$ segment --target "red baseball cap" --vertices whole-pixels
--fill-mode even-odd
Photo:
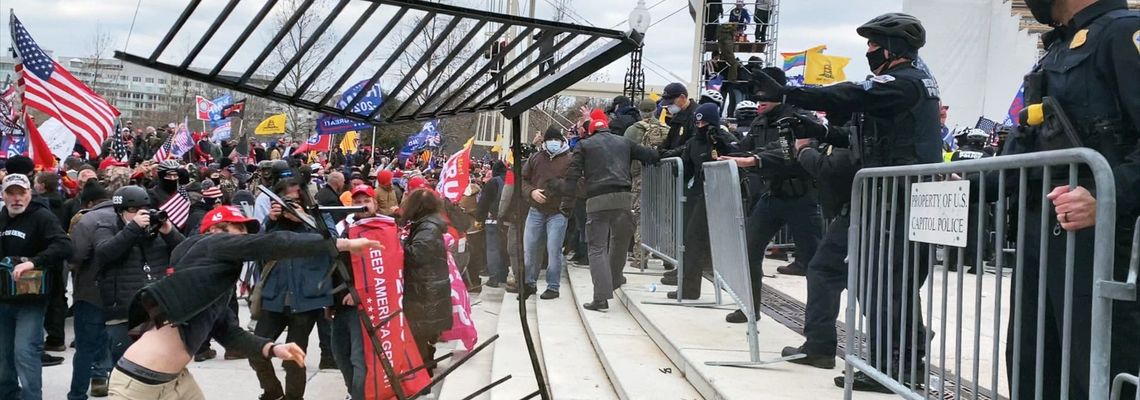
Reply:
[[[105,170],[111,167],[125,167],[130,165],[124,162],[117,161],[112,157],[106,157],[99,165],[98,170]]]
[[[206,213],[200,227],[200,233],[205,233],[214,225],[221,222],[236,223],[244,223],[248,233],[258,233],[260,225],[256,219],[244,216],[238,208],[233,206],[223,206],[217,207]]]
[[[408,192],[416,189],[423,188],[427,187],[427,183],[425,179],[421,177],[417,176],[410,179],[407,186]]]
[[[350,195],[354,197],[359,194],[365,194],[370,197],[375,197],[375,193],[372,187],[365,185],[356,185],[352,190]]]

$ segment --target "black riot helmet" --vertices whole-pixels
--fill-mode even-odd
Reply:
[[[1056,23],[1053,19],[1052,12],[1052,8],[1056,1],[1057,0],[1025,0],[1025,2],[1035,19],[1039,22],[1046,25],[1055,25]]]
[[[903,13],[887,13],[874,18],[856,29],[858,34],[885,48],[895,55],[914,58],[918,50],[926,44],[926,32],[920,21],[914,16]]]
[[[291,177],[293,176],[293,172],[286,160],[279,159],[271,162],[269,166],[271,179],[275,182],[280,179]]]
[[[183,185],[189,183],[189,172],[185,169],[181,168],[181,165],[175,160],[165,160],[158,164],[157,168],[158,176],[160,180],[169,172],[176,172],[179,177],[179,183]]]
[[[140,186],[125,186],[115,191],[112,197],[112,204],[117,213],[130,208],[145,208],[150,206],[150,200],[146,189],[141,187]]]

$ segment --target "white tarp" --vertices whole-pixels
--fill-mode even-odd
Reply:
[[[1000,123],[1004,121],[1010,104],[1016,94],[1024,76],[1036,62],[1038,37],[1020,30],[1020,18],[1012,13],[1009,3],[1004,0],[903,0],[903,11],[920,18],[927,32],[927,45],[919,52],[939,83],[943,103],[950,106],[948,126],[973,126],[980,115]]]

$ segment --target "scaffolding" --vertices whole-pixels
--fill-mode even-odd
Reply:
[[[715,83],[712,88],[720,90],[726,99],[732,98],[729,88],[745,82],[738,70],[756,65],[765,66],[776,65],[779,17],[779,0],[749,0],[733,2],[713,0],[692,0],[691,5],[695,21],[693,69],[691,93],[699,93],[710,86],[709,82],[718,79],[724,84],[718,88]],[[735,104],[730,103],[725,106],[726,111],[733,109]],[[733,98],[733,103],[743,100]]]

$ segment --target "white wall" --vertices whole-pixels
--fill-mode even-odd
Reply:
[[[1007,0],[903,0],[903,11],[919,18],[927,31],[927,45],[919,52],[939,83],[943,102],[951,107],[948,125],[972,126],[980,115],[1001,123],[1025,73],[1029,72],[1037,57],[1037,36],[1028,34],[1019,30],[1019,18],[1012,15]]]

